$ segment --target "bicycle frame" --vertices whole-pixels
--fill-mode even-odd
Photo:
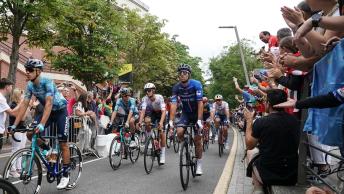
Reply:
[[[38,136],[37,134],[34,134],[32,138],[31,149],[31,158],[29,162],[29,164],[28,175],[32,176],[32,168],[34,160],[35,153],[37,153],[38,156],[41,160],[44,165],[47,169],[50,174],[54,177],[57,177],[61,175],[64,171],[64,169],[63,168],[60,172],[59,169],[59,164],[58,162],[54,163],[54,165],[53,166],[49,164],[49,163],[46,159],[42,154],[39,147],[37,142]],[[56,146],[59,154],[60,152],[60,150],[58,144]],[[45,137],[48,138],[54,138],[52,137]],[[25,159],[24,162],[26,162]]]

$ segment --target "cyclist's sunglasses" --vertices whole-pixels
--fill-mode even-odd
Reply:
[[[30,67],[29,68],[25,68],[25,71],[30,73],[34,72],[35,69]]]
[[[121,97],[128,97],[130,95],[121,95]]]
[[[178,75],[188,75],[189,73],[190,72],[183,70],[185,71],[180,71],[179,70]]]
[[[150,88],[151,89],[147,89],[144,91],[149,92],[150,92],[154,90]]]
[[[216,102],[223,101],[221,99],[217,99],[215,100]]]

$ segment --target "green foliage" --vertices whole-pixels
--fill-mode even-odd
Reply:
[[[229,104],[229,106],[233,108],[237,106],[237,102],[234,97],[237,92],[232,78],[237,76],[240,86],[245,86],[245,79],[242,65],[240,55],[238,44],[232,44],[223,51],[219,56],[215,57],[210,60],[210,68],[212,75],[211,83],[207,89],[209,90],[209,98],[213,98],[217,94],[222,94],[224,98]],[[241,42],[248,71],[251,71],[256,68],[261,67],[261,65],[254,55],[252,55],[253,49],[250,45],[250,41],[246,40],[242,40]]]
[[[66,49],[58,52],[50,52],[50,57],[55,68],[68,70],[69,74],[81,81],[90,89],[92,82],[98,83],[115,76],[118,65],[119,50],[124,42],[126,33],[123,29],[124,19],[122,15],[110,2],[102,0],[69,0],[60,5],[60,17],[56,18],[55,22],[52,27],[55,32],[56,32],[48,45],[51,48],[57,45]]]

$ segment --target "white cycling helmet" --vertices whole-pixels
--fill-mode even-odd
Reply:
[[[222,95],[218,94],[216,95],[215,96],[215,100],[222,100],[223,99]]]
[[[146,85],[145,83],[144,90],[151,89],[156,89],[155,85],[152,83],[147,83]]]

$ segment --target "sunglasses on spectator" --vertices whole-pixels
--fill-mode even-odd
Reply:
[[[182,75],[188,75],[190,73],[187,71],[181,71],[177,74]]]
[[[25,71],[30,73],[34,72],[34,68],[25,68]]]

